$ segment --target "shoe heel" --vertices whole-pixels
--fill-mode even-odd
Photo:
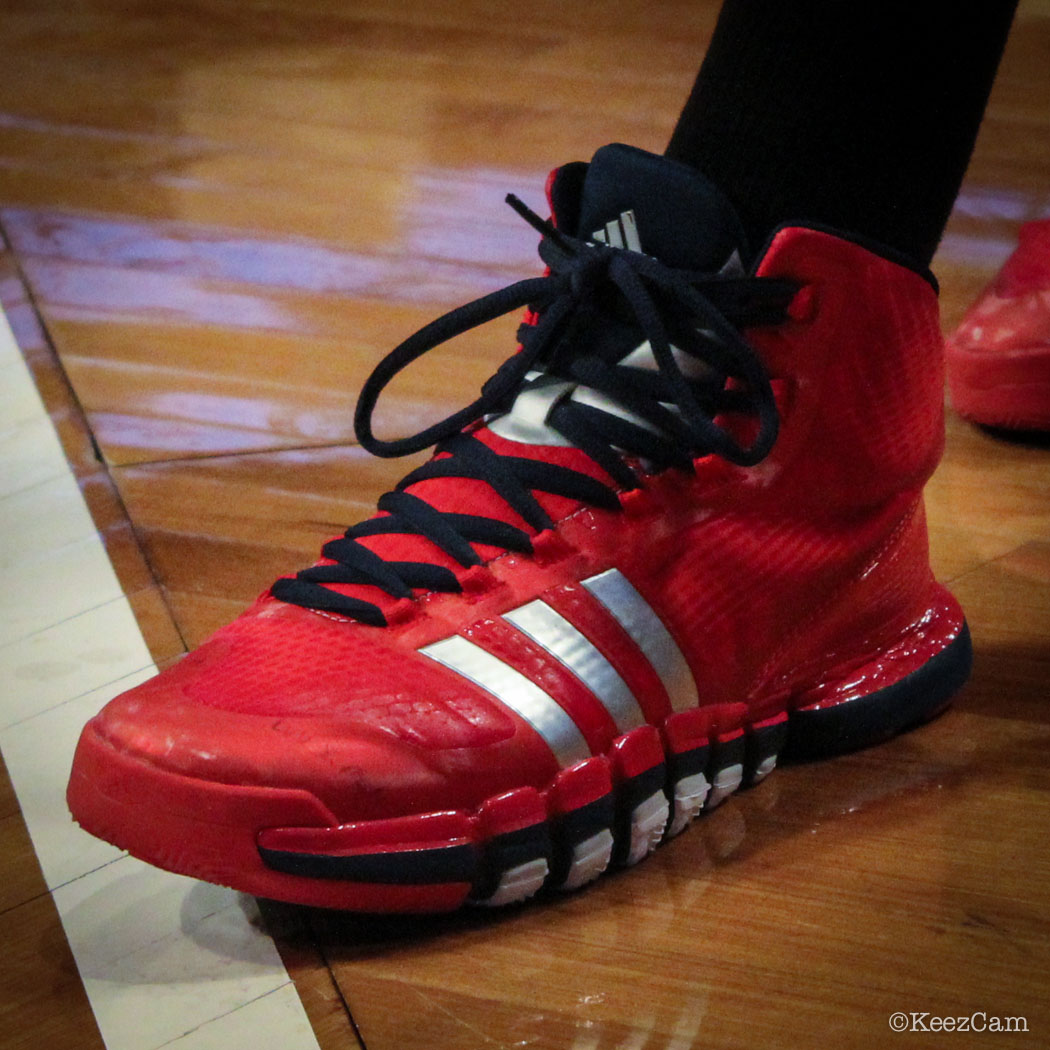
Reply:
[[[842,682],[824,685],[803,695],[790,713],[784,757],[793,760],[806,760],[833,756],[877,744],[930,719],[943,710],[968,679],[972,665],[972,645],[969,631],[958,604],[946,590],[939,588],[939,600],[927,616],[890,649],[874,655],[867,664],[854,668]],[[916,653],[931,653],[915,668]],[[895,666],[907,669],[894,681],[892,677]]]

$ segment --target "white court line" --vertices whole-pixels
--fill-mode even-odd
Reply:
[[[254,1050],[317,1050],[317,1042],[299,998],[270,938],[259,928],[251,898],[155,869],[82,832],[68,815],[63,794],[80,726],[113,696],[156,671],[6,319],[0,309],[0,576],[0,746],[46,881],[55,902],[107,1050],[204,1050],[250,1046]]]

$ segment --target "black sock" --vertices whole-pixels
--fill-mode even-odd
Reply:
[[[857,5],[846,0],[725,0],[709,49],[666,152],[674,158],[694,166],[720,185],[737,207],[755,247],[783,220],[805,220],[887,244],[921,267],[929,265],[961,184],[1008,32],[1016,0],[990,0],[963,6],[955,0],[885,0]]]

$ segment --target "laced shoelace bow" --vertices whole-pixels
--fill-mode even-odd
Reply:
[[[643,253],[582,241],[564,234],[510,195],[506,201],[543,235],[539,252],[549,271],[545,276],[524,280],[455,309],[422,328],[384,358],[366,381],[357,404],[354,427],[361,446],[379,457],[403,456],[435,445],[439,456],[411,472],[377,502],[382,515],[353,526],[322,548],[323,563],[276,582],[270,594],[283,601],[384,627],[387,618],[375,603],[331,589],[331,585],[373,585],[394,598],[411,598],[415,589],[454,593],[461,590],[455,571],[429,562],[389,561],[357,541],[383,533],[422,535],[465,570],[482,562],[474,543],[531,554],[531,534],[507,522],[482,516],[439,511],[406,489],[418,482],[437,477],[484,480],[537,534],[555,525],[532,493],[556,494],[605,509],[620,509],[617,490],[579,471],[530,458],[497,453],[466,430],[478,419],[508,411],[525,385],[567,380],[566,395],[578,384],[615,401],[627,413],[611,412],[561,395],[547,416],[546,425],[589,456],[624,490],[640,485],[640,470],[692,469],[694,456],[714,453],[742,467],[756,464],[767,455],[776,438],[779,419],[772,386],[760,357],[741,335],[739,328],[781,322],[798,286],[775,278],[737,277],[674,269]],[[520,347],[483,386],[477,400],[414,435],[389,441],[375,437],[371,418],[383,389],[404,369],[433,348],[467,331],[527,306],[538,319],[519,328]],[[573,350],[573,318],[594,311],[617,315],[648,342],[657,369],[630,367],[593,352]],[[753,440],[746,445],[715,418],[725,412],[749,412],[758,423]],[[699,377],[688,377],[675,351],[702,364]],[[673,338],[664,317],[673,320]]]

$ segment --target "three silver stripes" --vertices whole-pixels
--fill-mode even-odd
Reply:
[[[563,767],[590,756],[590,750],[575,723],[553,697],[521,673],[466,638],[455,636],[422,648],[419,652],[463,676],[508,706],[532,726],[546,742]],[[579,679],[603,705],[621,733],[646,723],[635,695],[605,656],[568,620],[540,599],[506,613],[502,618],[542,647]],[[680,648],[647,602],[618,570],[610,569],[581,583],[631,637],[662,682],[676,712],[697,705],[696,685]]]

